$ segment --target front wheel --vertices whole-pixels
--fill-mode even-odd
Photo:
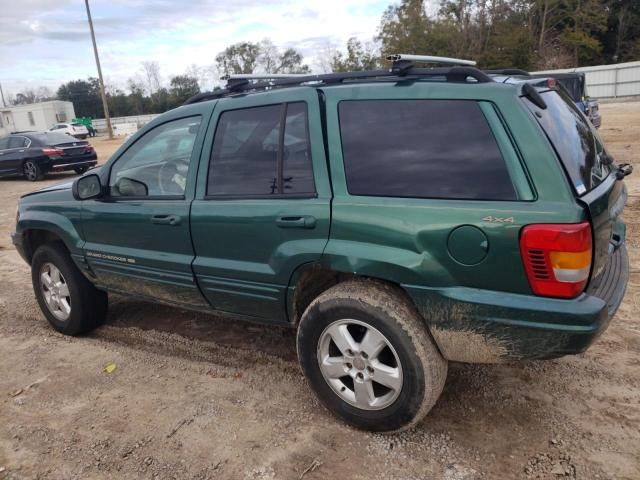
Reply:
[[[33,255],[32,264],[32,281],[35,294],[40,307],[50,324],[58,331],[67,335],[77,335],[91,330],[102,323],[106,315],[107,309],[107,294],[97,289],[78,269],[61,243],[53,243],[40,246]]]
[[[447,374],[447,364],[432,340],[420,315],[401,290],[389,285],[371,281],[352,281],[336,285],[319,296],[304,312],[298,329],[297,342],[298,357],[307,380],[321,402],[333,413],[355,427],[376,431],[396,431],[411,428],[427,414],[441,394]]]
[[[26,160],[23,165],[23,172],[25,177],[30,181],[36,181],[41,179],[43,175],[41,167],[33,160]]]

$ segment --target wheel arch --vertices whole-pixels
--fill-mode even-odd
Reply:
[[[26,260],[30,265],[33,255],[38,247],[44,244],[58,242],[63,245],[69,254],[73,257],[83,256],[81,247],[83,242],[73,223],[65,216],[48,212],[44,216],[34,215],[27,211],[20,219],[17,230],[21,236]],[[77,262],[79,258],[73,258]]]
[[[294,272],[289,283],[286,298],[287,303],[286,308],[289,321],[291,325],[297,325],[307,307],[317,297],[330,288],[338,284],[354,280],[373,281],[391,286],[400,295],[415,308],[418,309],[412,298],[399,282],[386,278],[374,275],[360,274],[355,272],[337,269],[321,262],[313,262],[299,266]]]

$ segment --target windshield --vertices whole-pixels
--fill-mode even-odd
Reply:
[[[570,97],[563,90],[551,90],[541,94],[547,105],[547,109],[541,110],[531,102],[525,101],[528,108],[533,112],[536,119],[549,139],[563,164],[578,195],[582,195],[600,184],[609,173],[611,160],[604,147],[602,142],[588,120],[577,108]]]

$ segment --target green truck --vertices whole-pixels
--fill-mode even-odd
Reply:
[[[72,336],[86,332],[105,321],[109,294],[115,293],[238,319],[296,328],[298,358],[309,384],[325,406],[348,423],[367,430],[390,431],[409,428],[426,415],[441,394],[449,362],[502,362],[551,358],[582,352],[606,329],[623,298],[628,277],[624,224],[620,218],[627,196],[623,179],[632,167],[615,163],[587,118],[554,82],[484,72],[460,60],[397,56],[389,70],[268,78],[231,77],[225,90],[195,96],[183,106],[159,116],[129,139],[104,166],[73,181],[25,195],[19,202],[13,243],[31,267],[34,291],[43,313],[56,330]],[[418,67],[419,61],[444,62],[444,66]]]

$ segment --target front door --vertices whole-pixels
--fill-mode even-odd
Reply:
[[[104,167],[110,169],[101,176],[108,185],[108,195],[101,199],[85,201],[83,207],[83,226],[86,243],[84,249],[87,262],[96,276],[96,284],[109,290],[151,298],[169,303],[195,307],[207,306],[198,290],[191,269],[191,263],[194,257],[189,228],[189,209],[194,187],[197,160],[207,119],[204,107],[202,113],[172,119],[149,129],[112,163]]]
[[[329,233],[331,192],[328,179],[317,92],[311,88],[302,88],[295,91],[271,92],[263,104],[254,97],[220,99],[205,145],[213,144],[209,151],[204,151],[195,200],[192,205],[191,225],[196,257],[193,267],[200,287],[212,306],[217,310],[246,315],[264,321],[286,321],[286,292],[294,270],[300,265],[318,260],[327,242]]]

